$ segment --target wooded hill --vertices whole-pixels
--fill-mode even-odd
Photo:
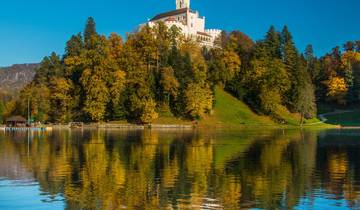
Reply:
[[[360,41],[345,43],[343,53],[338,46],[330,53],[318,59],[314,54],[310,44],[302,54],[295,46],[291,33],[286,26],[280,32],[271,26],[264,39],[256,42],[240,31],[224,32],[216,42],[218,47],[211,49],[203,48],[193,41],[182,36],[180,31],[175,26],[169,29],[162,22],[152,28],[145,26],[138,32],[127,35],[126,41],[114,33],[107,37],[97,33],[94,20],[89,18],[83,33],[73,35],[66,44],[64,55],[53,54],[44,58],[36,72],[34,80],[21,91],[20,96],[0,105],[0,115],[26,114],[28,99],[30,102],[32,115],[37,121],[62,123],[70,121],[81,121],[92,122],[125,120],[138,123],[150,123],[160,116],[169,116],[188,120],[201,119],[211,116],[215,103],[215,89],[220,88],[248,105],[255,114],[268,116],[274,121],[280,123],[288,123],[283,113],[297,113],[302,121],[316,117],[317,104],[322,103],[345,105],[357,103],[360,95],[359,84]]]

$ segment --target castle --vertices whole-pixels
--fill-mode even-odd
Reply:
[[[159,14],[153,17],[147,24],[152,28],[157,22],[161,21],[165,23],[169,28],[174,25],[178,27],[187,38],[191,38],[197,41],[203,46],[209,47],[213,47],[215,39],[221,34],[221,30],[215,29],[205,29],[205,17],[201,17],[198,11],[190,10],[190,0],[176,0],[176,10],[171,11]]]

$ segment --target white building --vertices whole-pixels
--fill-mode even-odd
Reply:
[[[176,10],[171,11],[159,14],[155,16],[147,23],[150,27],[154,26],[157,22],[161,21],[165,23],[169,28],[174,25],[181,29],[182,33],[188,38],[192,38],[197,41],[204,46],[213,47],[215,39],[221,34],[221,30],[215,29],[205,29],[205,17],[201,17],[198,11],[190,10],[190,0],[176,0]]]

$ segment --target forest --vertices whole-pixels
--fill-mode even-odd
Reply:
[[[282,114],[284,110],[300,114],[301,120],[315,118],[317,114],[317,107],[324,104],[344,108],[357,105],[360,99],[360,40],[346,42],[342,47],[336,46],[328,53],[320,57],[316,56],[310,44],[302,53],[296,46],[287,25],[280,31],[271,26],[262,40],[254,41],[241,31],[223,32],[216,42],[216,47],[210,49],[200,46],[196,41],[184,37],[177,27],[168,28],[161,22],[152,28],[145,26],[133,33],[128,33],[125,39],[113,32],[109,37],[97,33],[95,21],[90,17],[87,21],[83,33],[74,34],[66,43],[64,55],[53,53],[43,59],[35,74],[34,80],[17,95],[12,97],[0,97],[0,122],[12,115],[27,115],[29,105],[32,121],[63,123],[74,121],[93,122],[102,122],[126,120],[133,123],[149,123],[164,115],[189,120],[199,120],[211,114],[216,101],[214,95],[215,88],[221,88],[245,103],[257,114],[269,116],[276,122],[285,123]]]

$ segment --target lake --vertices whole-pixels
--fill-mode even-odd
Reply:
[[[233,131],[217,131],[201,130],[197,131],[103,130],[82,130],[56,130],[49,132],[0,132],[0,210],[32,209],[201,209],[360,209],[360,130],[329,130],[319,131],[248,129]]]

